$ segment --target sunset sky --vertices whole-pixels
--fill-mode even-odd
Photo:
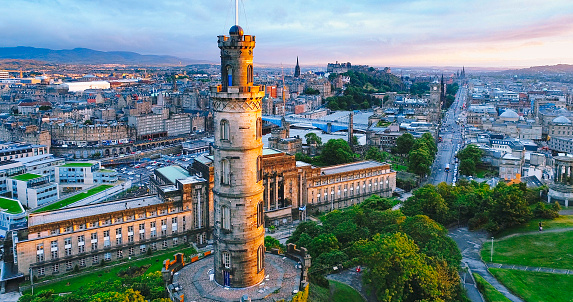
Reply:
[[[481,0],[444,0],[422,1],[394,0],[279,0],[242,0],[240,6],[240,24],[247,34],[256,35],[255,61],[261,63],[277,63],[294,64],[298,55],[302,65],[323,65],[329,62],[340,61],[377,66],[466,66],[487,67],[573,64],[573,1]],[[218,61],[217,35],[228,34],[228,30],[234,23],[234,0],[30,0],[2,1],[0,8],[0,46],[27,46],[61,49],[82,47],[105,51],[120,50],[148,54],[171,55],[192,59]]]

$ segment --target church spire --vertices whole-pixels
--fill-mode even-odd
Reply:
[[[300,72],[299,59],[297,55],[297,61],[294,74],[294,77],[298,77],[296,78],[300,77]]]

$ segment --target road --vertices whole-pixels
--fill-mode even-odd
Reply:
[[[441,126],[440,133],[443,141],[438,144],[438,153],[431,169],[431,173],[428,179],[428,183],[435,185],[444,182],[451,184],[457,180],[457,163],[455,163],[455,154],[463,147],[463,143],[465,136],[465,110],[464,105],[467,99],[467,87],[461,86],[457,92],[455,101],[446,113]],[[448,163],[450,167],[450,171],[446,173],[445,168]],[[460,122],[458,125],[458,119]]]

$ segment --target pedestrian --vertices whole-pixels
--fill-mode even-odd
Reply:
[[[539,225],[539,231],[540,233],[543,229],[542,226],[542,222],[540,220]]]

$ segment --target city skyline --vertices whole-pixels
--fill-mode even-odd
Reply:
[[[267,2],[259,0],[241,0],[239,22],[248,34],[256,35],[258,41],[265,41],[258,50],[255,63],[294,64],[298,55],[302,66],[321,65],[329,62],[340,61],[379,66],[437,66],[520,67],[573,63],[573,59],[568,51],[573,45],[573,2],[555,1],[541,5],[541,1],[467,1],[461,3],[446,1],[362,1],[358,3],[343,0],[329,1],[327,7],[320,1]],[[0,11],[4,17],[0,22],[0,29],[3,33],[0,43],[4,46],[27,46],[60,49],[83,47],[105,51],[132,51],[144,54],[170,55],[197,60],[218,61],[217,51],[213,43],[217,35],[227,34],[229,27],[234,24],[234,1],[137,1],[114,2],[107,0],[77,3],[70,0],[54,1],[16,1],[3,4]]]

